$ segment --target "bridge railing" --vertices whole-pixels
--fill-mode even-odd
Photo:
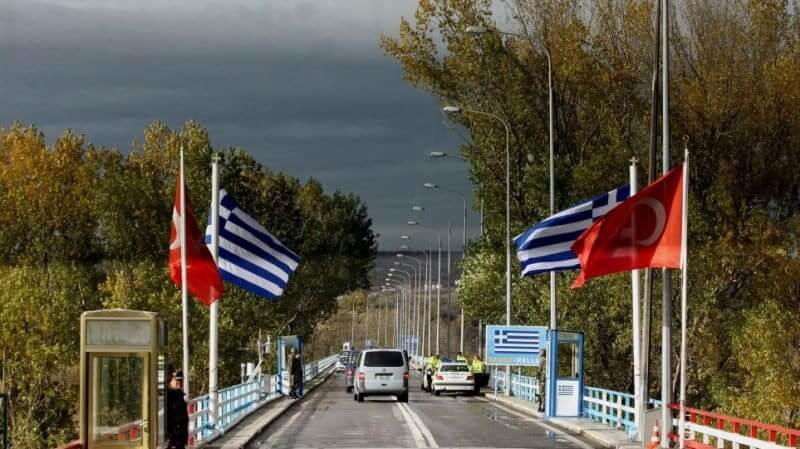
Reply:
[[[583,394],[584,416],[592,419],[626,431],[631,435],[636,433],[637,429],[634,422],[635,406],[634,395],[600,388],[585,386]],[[518,398],[533,402],[538,401],[538,379],[534,377],[511,374],[511,391]],[[506,379],[505,371],[501,368],[493,367],[491,372],[492,376],[489,387],[495,388],[499,391],[505,391]],[[649,403],[654,406],[660,406],[661,402],[651,398]]]
[[[188,404],[189,412],[189,447],[199,448],[219,437],[263,405],[282,396],[279,375],[265,376],[258,380],[246,382],[225,388],[218,391],[219,420],[217,425],[213,425],[209,405],[210,400],[207,394],[191,399]],[[304,379],[308,381],[316,377],[335,363],[337,356],[333,355],[304,365]]]
[[[800,430],[786,428],[687,407],[686,412],[686,446],[692,449],[721,449],[725,448],[738,449],[745,447],[753,449],[779,449],[796,448],[800,442]],[[673,420],[674,428],[669,437],[676,442],[678,438],[678,421],[677,417]],[[679,407],[676,403],[670,406],[679,417]]]

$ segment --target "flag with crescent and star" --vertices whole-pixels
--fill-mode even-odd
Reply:
[[[589,279],[603,275],[645,268],[681,268],[681,262],[683,193],[683,165],[675,168],[634,195],[592,224],[572,245],[572,249],[579,259],[582,272],[573,284],[573,288],[581,287]]]

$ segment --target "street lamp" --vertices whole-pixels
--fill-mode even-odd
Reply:
[[[465,30],[466,34],[477,35],[483,34],[488,31],[487,27],[483,26],[471,25],[473,26],[468,26]]]
[[[452,114],[459,114],[468,113],[485,116],[496,120],[502,123],[505,128],[506,134],[506,326],[511,324],[511,237],[510,226],[510,127],[506,120],[495,114],[487,112],[464,108],[457,106],[445,106],[442,111]],[[510,379],[510,366],[506,365],[506,379]],[[507,394],[511,391],[507,389]]]
[[[441,187],[440,185],[428,182],[424,183],[424,187],[430,189],[437,189],[461,197],[463,205],[463,218],[462,261],[465,256],[467,224],[467,213],[466,196],[459,191]],[[465,318],[463,304],[461,309],[460,332],[460,352],[464,353],[464,324]],[[448,285],[448,319],[450,315],[450,304],[449,297],[450,285]],[[449,255],[448,252],[448,272],[450,268]],[[450,331],[448,322],[448,338]],[[448,350],[450,349],[448,344]]]
[[[546,57],[548,66],[548,85],[549,107],[549,160],[550,186],[550,213],[551,217],[555,213],[554,200],[554,99],[552,62],[550,53],[545,45],[539,45]],[[550,328],[554,330],[557,326],[556,307],[556,272],[552,271],[550,273],[551,301],[550,320]],[[480,35],[488,33],[490,30],[484,26],[472,25],[465,29],[466,33],[472,35]],[[525,35],[494,29],[492,31],[502,35],[511,36],[526,39],[533,47],[533,43]]]

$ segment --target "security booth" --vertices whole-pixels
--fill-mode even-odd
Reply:
[[[157,313],[131,310],[114,309],[84,312],[81,317],[80,330],[80,390],[79,411],[80,439],[84,449],[125,448],[155,449],[164,444],[166,393],[164,360],[162,352],[166,345],[166,328]]]
[[[301,354],[301,363],[303,363],[303,342],[300,336],[293,335],[293,336],[278,336],[277,361],[280,391],[283,395],[289,395],[291,387],[290,378],[291,373],[289,372],[290,366],[288,356],[291,350],[294,349]]]
[[[547,385],[545,397],[546,404],[545,411],[546,417],[581,417],[583,412],[584,366],[584,336],[582,332],[558,330],[547,330],[547,372],[546,377]]]

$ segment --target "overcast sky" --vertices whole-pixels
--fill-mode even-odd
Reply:
[[[132,139],[155,119],[176,127],[193,118],[208,128],[215,147],[243,146],[265,165],[303,179],[315,176],[328,189],[357,193],[367,204],[383,251],[397,248],[411,218],[430,225],[434,232],[446,232],[448,219],[454,223],[454,243],[460,248],[461,202],[456,196],[432,193],[422,187],[424,182],[434,182],[471,195],[465,164],[456,159],[430,160],[424,156],[432,150],[453,151],[461,141],[443,122],[436,99],[412,88],[403,80],[401,67],[378,48],[378,33],[397,34],[401,17],[412,17],[418,1],[412,0],[0,0],[0,126],[7,126],[15,120],[37,125],[51,140],[67,127],[84,134],[90,142],[129,151]],[[477,212],[470,212],[470,235],[478,231]],[[410,208],[417,203],[427,208],[422,217],[415,217]],[[418,232],[414,236],[417,248],[429,239]]]

